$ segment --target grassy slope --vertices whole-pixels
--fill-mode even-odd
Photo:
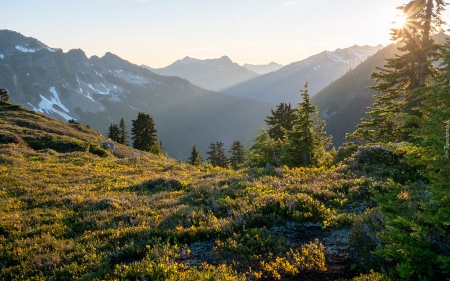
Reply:
[[[352,222],[352,211],[358,207],[366,181],[355,177],[345,177],[334,169],[303,168],[294,170],[254,169],[235,171],[211,167],[207,164],[195,167],[162,157],[148,154],[136,163],[129,158],[135,150],[117,144],[117,157],[109,155],[98,156],[99,150],[91,149],[104,139],[96,132],[79,125],[64,123],[26,110],[18,106],[0,103],[0,276],[6,280],[99,280],[108,279],[153,280],[231,280],[265,278],[300,278],[304,280],[333,280],[340,277],[350,277],[351,252],[348,247],[348,227]]]

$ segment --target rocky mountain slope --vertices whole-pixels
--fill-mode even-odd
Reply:
[[[131,120],[136,118],[138,111],[146,112],[154,118],[159,137],[170,156],[185,160],[189,155],[191,149],[195,144],[203,154],[212,141],[222,141],[227,145],[236,140],[243,142],[252,140],[253,132],[257,132],[272,105],[234,97],[202,89],[181,78],[161,76],[139,66],[130,63],[108,52],[102,57],[93,56],[89,59],[81,49],[71,50],[66,53],[59,49],[54,49],[33,38],[28,38],[16,32],[5,30],[0,30],[0,87],[9,90],[11,102],[18,103],[28,108],[62,120],[76,119],[83,124],[88,124],[105,135],[111,122],[118,123],[123,116],[129,131],[131,127]]]
[[[355,67],[377,51],[383,46],[355,46],[344,49],[338,49],[333,52],[325,51],[310,57],[304,60],[292,63],[284,67],[277,71],[262,75],[250,80],[224,90],[222,92],[235,96],[248,98],[260,101],[269,102],[277,104],[281,102],[288,102],[295,104],[300,101],[299,90],[303,88],[305,81],[309,81],[309,92],[312,96],[325,87],[334,80],[339,78],[351,69]]]
[[[203,60],[187,57],[177,61],[167,67],[156,69],[149,69],[156,73],[167,76],[177,76],[189,80],[190,82],[203,88],[215,91],[221,91],[226,88],[236,85],[254,78],[258,76],[258,74],[231,61],[230,57],[224,56],[217,59],[209,59]]]

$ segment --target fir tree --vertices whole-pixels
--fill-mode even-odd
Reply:
[[[317,107],[312,105],[308,91],[308,81],[305,84],[305,89],[300,91],[301,93],[302,100],[296,112],[296,120],[295,120],[291,131],[286,131],[286,140],[287,152],[284,156],[284,162],[292,167],[316,165],[319,163],[320,158],[325,151],[326,148],[331,144],[331,137],[325,137],[324,126],[325,128],[325,121],[321,120],[318,113]]]
[[[108,131],[108,138],[115,142],[119,142],[119,126],[118,128],[117,124],[111,123],[111,124]]]
[[[238,141],[234,141],[236,142],[233,142],[230,150],[229,151],[231,154],[232,155],[229,160],[230,164],[233,169],[237,169],[238,167],[238,165],[243,164],[245,160],[245,151],[243,145]]]
[[[216,145],[214,142],[211,142],[209,149],[206,153],[208,155],[207,159],[211,165],[216,166],[218,166],[218,159]]]
[[[9,96],[8,92],[4,89],[0,89],[0,101],[3,101],[8,102],[9,100]]]
[[[118,129],[118,143],[125,145],[128,145],[128,134],[127,132],[125,123],[123,118],[121,118]]]
[[[254,140],[254,144],[248,149],[248,155],[250,162],[251,166],[263,167],[267,164],[274,166],[279,166],[283,163],[280,163],[280,158],[284,155],[284,151],[285,147],[283,141],[279,139],[275,141],[271,139],[268,133],[265,129],[261,129],[261,134],[256,136]]]
[[[214,143],[212,142],[209,148],[210,150],[206,153],[210,156],[206,159],[214,166],[217,166],[225,168],[228,166],[228,160],[225,154],[224,147],[223,149],[224,144],[222,142],[218,142]]]
[[[420,108],[422,101],[424,88],[437,71],[433,63],[440,58],[439,47],[433,40],[431,35],[442,30],[441,26],[443,22],[440,15],[446,4],[443,0],[414,0],[405,5],[398,8],[404,15],[406,19],[404,27],[392,29],[391,39],[402,45],[398,48],[403,54],[387,60],[384,68],[377,68],[379,72],[374,72],[371,77],[379,83],[371,88],[382,94],[377,96],[373,107],[368,113],[371,119],[363,119],[355,132],[349,137],[356,137],[369,142],[392,142],[411,141],[410,129],[418,127],[417,122],[421,117]]]
[[[151,152],[155,154],[159,154],[162,153],[162,148],[156,134],[157,132],[154,126],[154,122],[153,118],[149,115],[143,112],[139,112],[136,120],[132,120],[132,128],[131,130],[133,142],[133,147],[140,150],[147,151]]]
[[[188,163],[192,165],[199,165],[203,162],[203,158],[202,157],[198,151],[195,145],[194,145],[193,149],[192,149],[190,157],[188,159]]]
[[[273,140],[284,139],[284,133],[286,130],[289,131],[291,130],[295,119],[295,109],[291,108],[291,104],[280,103],[275,111],[271,108],[271,116],[267,116],[265,120],[264,120],[269,127],[268,133]]]

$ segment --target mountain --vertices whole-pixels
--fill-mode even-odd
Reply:
[[[310,95],[314,95],[333,81],[339,78],[351,69],[355,67],[377,51],[382,48],[382,45],[374,46],[355,46],[344,49],[338,49],[333,52],[325,51],[310,57],[304,60],[292,63],[274,72],[259,76],[253,79],[232,87],[222,90],[222,92],[235,96],[248,98],[260,101],[275,103],[288,102],[294,104],[300,102],[299,90],[303,89],[306,80],[309,82],[309,91]]]
[[[184,160],[189,156],[190,151],[194,145],[204,154],[212,141],[223,141],[227,147],[236,139],[248,145],[273,105],[253,101],[206,90],[194,85],[182,78],[161,76],[137,65],[132,64],[111,53],[106,53],[103,57],[93,56],[89,59],[81,49],[71,50],[65,53],[60,49],[53,49],[36,39],[27,37],[12,31],[0,30],[0,87],[8,90],[11,102],[20,104],[29,109],[63,120],[77,119],[81,124],[88,124],[105,135],[111,122],[118,124],[123,116],[129,132],[131,128],[131,120],[136,118],[138,111],[146,112],[154,118],[159,139],[170,156]]]
[[[377,92],[367,88],[376,84],[376,82],[370,78],[371,73],[375,71],[377,67],[382,67],[385,63],[385,58],[391,58],[398,53],[398,45],[394,44],[390,44],[376,53],[365,61],[332,83],[312,97],[312,103],[317,105],[322,118],[327,122],[325,131],[333,136],[333,143],[336,148],[345,142],[345,135],[352,132],[356,129],[356,125],[360,123],[360,119],[370,117],[365,113],[368,111],[367,107],[372,105]]]
[[[189,80],[190,82],[203,88],[215,91],[221,91],[226,88],[233,86],[254,78],[258,76],[258,74],[231,61],[230,57],[224,56],[217,59],[209,59],[203,60],[187,57],[177,61],[167,67],[156,69],[149,69],[161,75],[170,76],[177,76]]]
[[[244,64],[243,67],[244,67],[256,73],[261,75],[276,71],[282,68],[283,66],[283,65],[273,62],[271,62],[271,63],[263,65]]]

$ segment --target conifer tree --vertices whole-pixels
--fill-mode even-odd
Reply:
[[[111,124],[108,131],[108,138],[115,142],[119,142],[119,126],[118,128],[117,124],[111,123]]]
[[[217,142],[215,143],[211,142],[211,144],[209,148],[210,150],[206,153],[210,156],[206,159],[214,166],[217,166],[225,168],[228,166],[228,159],[225,154],[224,147],[223,149],[224,144],[221,142]]]
[[[325,128],[325,121],[321,120],[318,113],[317,107],[311,104],[310,97],[308,93],[308,82],[306,82],[304,90],[301,90],[302,103],[299,103],[299,107],[296,112],[296,120],[295,120],[291,131],[286,131],[286,139],[287,153],[284,154],[284,162],[289,166],[294,167],[315,165],[319,163],[321,155],[330,144],[331,142],[331,137],[325,137],[324,126]]]
[[[159,154],[162,153],[162,148],[156,134],[157,132],[154,126],[154,122],[153,118],[149,115],[143,112],[139,112],[136,120],[132,120],[132,128],[131,130],[133,142],[133,147],[140,150],[147,151],[151,152],[155,154]]]
[[[404,15],[406,19],[404,27],[391,29],[391,39],[402,45],[398,48],[403,54],[386,60],[386,65],[382,68],[378,67],[378,72],[374,72],[371,76],[379,83],[371,88],[382,94],[377,96],[374,105],[368,113],[371,119],[363,119],[355,132],[349,137],[356,137],[369,142],[391,142],[412,141],[410,133],[411,128],[416,128],[421,115],[419,108],[421,104],[425,87],[432,77],[436,75],[437,70],[433,64],[440,58],[439,47],[430,36],[442,30],[441,26],[443,22],[440,15],[446,4],[443,0],[414,0],[398,8]]]
[[[245,151],[243,145],[238,141],[234,141],[236,142],[233,142],[230,150],[228,151],[230,152],[232,156],[230,157],[229,162],[230,163],[232,168],[235,169],[239,168],[238,167],[238,165],[243,164],[245,160]]]
[[[216,166],[218,166],[218,159],[216,145],[214,142],[211,142],[209,149],[206,153],[208,155],[207,159],[211,165]]]
[[[0,100],[3,101],[8,102],[9,100],[9,96],[8,92],[4,89],[0,89]]]
[[[284,139],[284,133],[286,130],[289,131],[291,130],[295,119],[295,109],[292,108],[290,103],[288,104],[284,103],[280,103],[275,111],[271,108],[271,116],[267,116],[265,120],[264,120],[269,127],[268,133],[273,140]]]
[[[123,117],[122,117],[119,124],[118,131],[118,143],[125,145],[128,145],[128,132],[127,132],[125,123]]]
[[[192,149],[190,157],[188,159],[188,163],[192,165],[199,165],[203,162],[203,158],[202,157],[198,151],[195,145],[194,145],[193,149]]]
[[[279,139],[276,141],[272,140],[269,135],[265,129],[261,129],[261,134],[256,136],[254,140],[254,144],[248,149],[248,157],[250,161],[251,166],[263,167],[267,164],[274,166],[278,166],[284,163],[280,163],[280,159],[284,154],[284,147],[283,142]]]

